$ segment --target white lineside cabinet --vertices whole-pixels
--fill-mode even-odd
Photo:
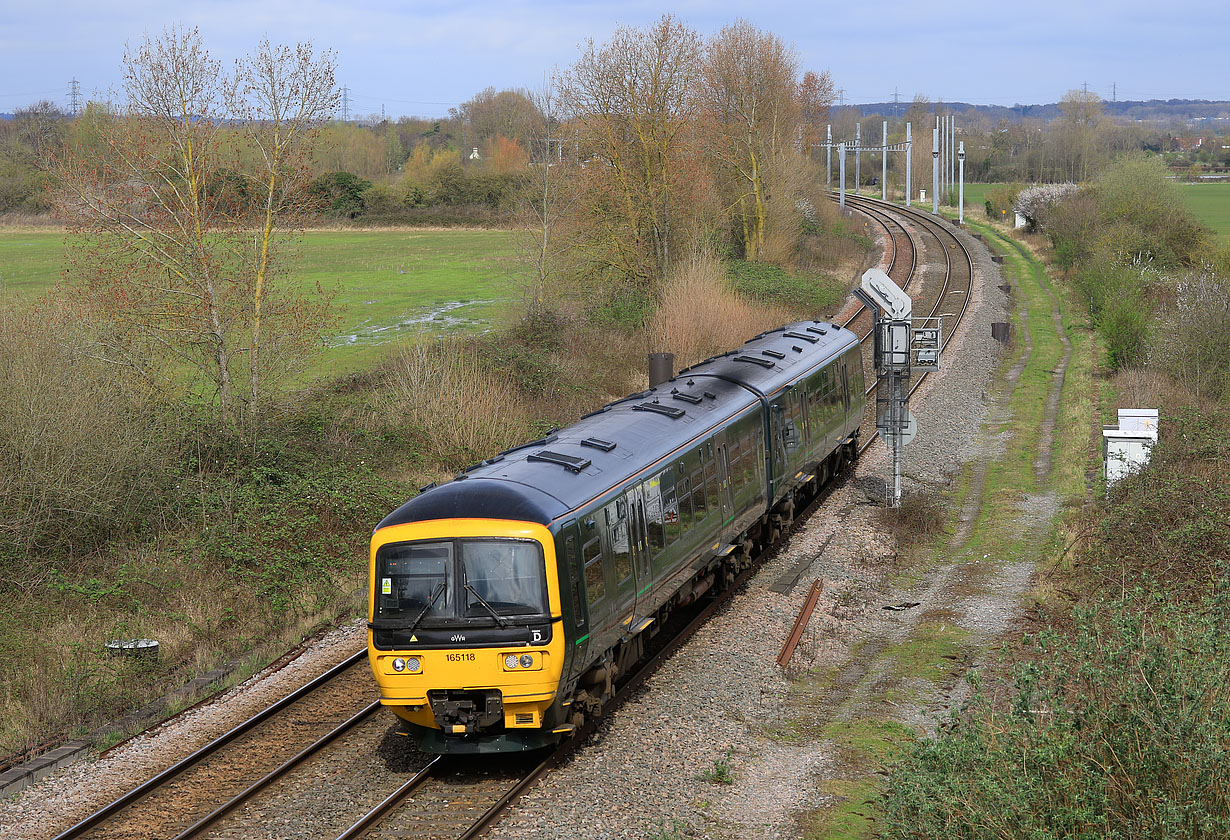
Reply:
[[[1104,452],[1104,473],[1108,487],[1123,476],[1133,473],[1148,462],[1152,448],[1158,438],[1158,409],[1120,409],[1118,413],[1119,426],[1106,426],[1103,430]]]

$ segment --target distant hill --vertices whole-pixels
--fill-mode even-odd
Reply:
[[[1162,100],[1102,102],[1106,114],[1123,119],[1168,122],[1219,119],[1230,120],[1230,101],[1170,99]],[[992,121],[1004,120],[1015,121],[1028,118],[1049,120],[1062,116],[1058,103],[1007,106],[991,105],[978,105],[962,102],[931,103],[943,106],[947,111],[959,114],[973,112]],[[905,115],[912,103],[904,102],[883,102],[854,105],[863,116],[878,115],[888,116]]]

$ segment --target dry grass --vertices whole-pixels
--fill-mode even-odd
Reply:
[[[906,547],[931,539],[941,532],[944,526],[945,514],[943,503],[937,494],[924,492],[903,493],[900,508],[883,508],[878,511],[878,517],[883,527],[892,533],[900,546]]]
[[[386,420],[395,425],[405,425],[421,441],[424,456],[430,468],[450,470],[492,455],[531,437],[533,432],[532,418],[523,397],[511,383],[495,375],[482,361],[474,344],[461,339],[446,339],[438,341],[423,340],[403,348],[392,369],[388,382],[391,398],[385,402]]]
[[[0,214],[0,230],[12,233],[43,233],[61,231],[65,230],[62,224],[50,215],[14,212]]]
[[[649,345],[657,351],[674,353],[677,370],[734,347],[762,331],[776,327],[791,320],[790,313],[777,307],[757,307],[730,289],[725,268],[715,256],[703,254],[695,257],[673,275],[665,285],[661,306],[647,328]]]

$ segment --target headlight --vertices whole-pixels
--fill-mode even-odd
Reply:
[[[512,670],[517,668],[518,664],[518,657],[514,654],[508,654],[504,660],[504,665],[506,669]]]
[[[520,664],[522,668],[528,669],[532,667],[534,663],[533,658],[530,654],[523,654],[520,658]]]
[[[406,660],[406,666],[409,671],[416,674],[421,668],[421,663],[418,657],[411,657]]]
[[[392,666],[395,671],[400,673],[406,669],[407,665],[406,661],[400,658],[395,658],[392,662]]]

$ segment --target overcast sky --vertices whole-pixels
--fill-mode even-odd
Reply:
[[[70,79],[78,79],[85,98],[106,98],[108,89],[119,89],[124,46],[172,25],[198,26],[211,55],[228,61],[244,53],[263,37],[282,44],[308,40],[338,52],[339,82],[349,87],[352,113],[370,114],[439,116],[485,87],[536,87],[553,67],[572,64],[586,39],[604,42],[617,25],[645,26],[668,11],[705,35],[741,16],[795,46],[803,69],[830,70],[847,103],[891,101],[896,90],[903,102],[920,93],[934,100],[1010,105],[1056,102],[1065,91],[1085,85],[1106,99],[1230,99],[1230,0],[1162,2],[1064,0],[953,2],[773,2],[628,2],[576,3],[529,0],[493,2],[277,0],[180,3],[151,0],[67,2],[56,0],[0,0],[0,113],[46,98],[66,107]]]

